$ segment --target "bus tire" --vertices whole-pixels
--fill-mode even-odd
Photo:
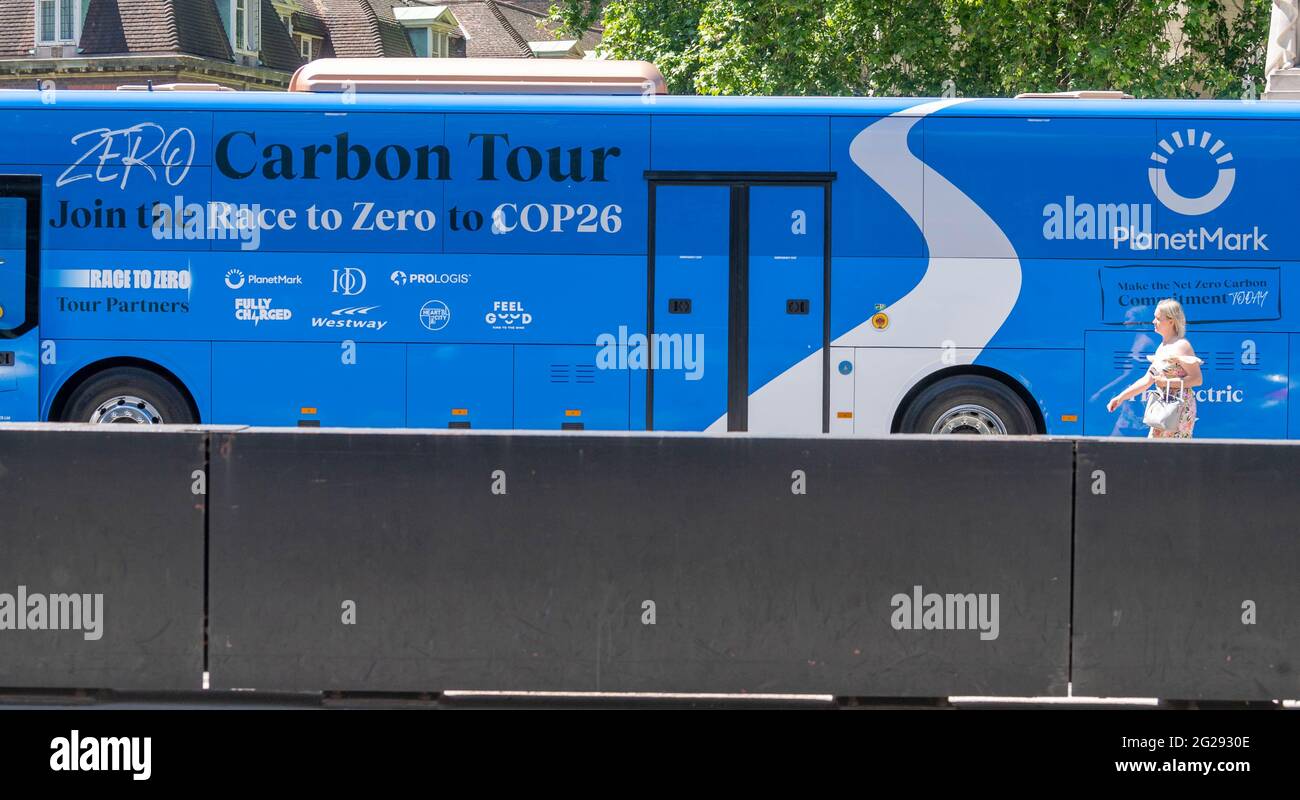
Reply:
[[[62,421],[77,422],[131,424],[191,424],[197,421],[187,400],[173,384],[155,373],[139,367],[115,367],[93,375],[74,390],[67,400],[62,417]]]
[[[900,423],[900,432],[926,434],[1005,435],[1028,435],[1037,433],[1037,426],[1030,410],[1016,393],[1006,385],[991,378],[977,375],[961,375],[942,379],[923,389],[909,405]]]

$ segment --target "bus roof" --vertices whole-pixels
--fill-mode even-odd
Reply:
[[[847,116],[881,116],[897,113],[925,102],[927,98],[815,97],[622,96],[470,94],[410,94],[360,93],[348,96],[333,93],[136,91],[61,90],[51,94],[39,90],[0,90],[0,109],[252,111],[383,112],[601,113],[605,114]],[[1073,100],[1057,98],[1027,98],[1023,99],[974,99],[941,112],[943,116],[1034,118],[1123,118],[1300,119],[1300,101],[1198,100]]]

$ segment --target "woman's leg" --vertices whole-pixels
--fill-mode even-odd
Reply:
[[[1197,408],[1194,396],[1191,396],[1187,401],[1182,404],[1182,409],[1180,414],[1178,432],[1179,438],[1192,438],[1196,419]]]

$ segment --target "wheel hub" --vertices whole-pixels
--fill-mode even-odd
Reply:
[[[120,395],[108,399],[95,410],[89,421],[94,424],[162,424],[163,421],[159,412],[151,403],[138,397],[130,395]]]
[[[1006,425],[998,415],[986,407],[974,404],[962,404],[947,410],[936,421],[930,432],[933,434],[970,435],[1007,435]]]

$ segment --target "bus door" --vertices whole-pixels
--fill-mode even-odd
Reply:
[[[40,178],[36,176],[0,176],[0,422],[37,420],[39,413],[38,315],[39,305],[39,212]]]
[[[825,197],[829,190],[823,185],[755,185],[748,188],[747,209],[748,233],[748,361],[747,365],[748,403],[745,430],[770,433],[811,434],[826,431],[826,363],[824,343],[828,334],[825,295],[826,278]]]
[[[676,176],[651,181],[649,350],[652,354],[647,427],[660,430],[720,430],[807,434],[827,431],[825,343],[829,334],[827,311],[827,223],[828,179],[689,178]]]
[[[663,430],[702,431],[727,414],[730,400],[729,328],[732,311],[733,260],[731,250],[732,187],[724,185],[651,185],[652,224],[649,329],[644,366],[650,370],[649,428]]]

